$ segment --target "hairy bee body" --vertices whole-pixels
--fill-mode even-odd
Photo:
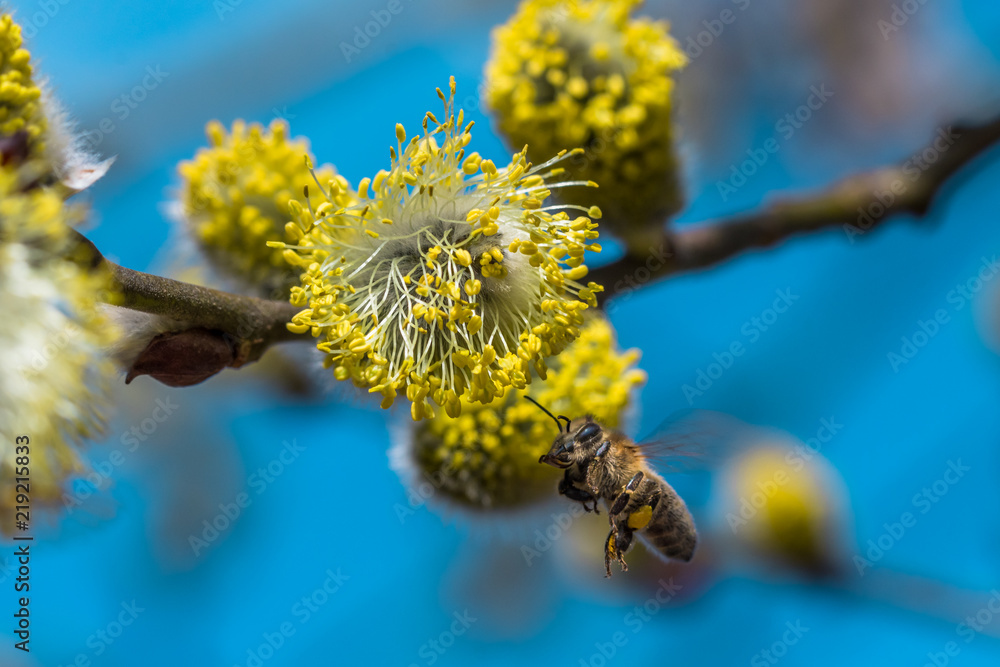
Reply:
[[[558,492],[571,499],[580,501],[588,511],[597,511],[597,500],[603,500],[607,510],[611,529],[605,545],[606,573],[610,577],[610,561],[616,560],[627,570],[624,555],[631,545],[633,534],[637,534],[647,547],[666,558],[688,561],[692,558],[697,544],[697,534],[693,520],[684,502],[674,490],[649,464],[642,448],[624,434],[606,429],[589,417],[567,420],[566,430],[557,437],[549,453],[541,457],[540,461],[565,470]]]
[[[610,442],[609,451],[603,456],[592,459],[588,465],[583,489],[596,489],[609,512],[630,481],[639,472],[643,473],[642,479],[632,492],[624,509],[620,511],[622,521],[639,531],[640,538],[655,551],[668,558],[688,561],[692,558],[697,542],[697,535],[693,520],[684,502],[672,487],[648,465],[639,448],[624,434],[601,429],[600,439]],[[645,508],[650,507],[647,522]]]

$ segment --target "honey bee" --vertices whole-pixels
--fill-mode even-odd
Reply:
[[[650,465],[650,460],[657,457],[657,441],[636,443],[622,433],[607,429],[589,416],[571,419],[561,415],[557,417],[536,401],[527,397],[557,422],[560,431],[548,453],[540,457],[539,461],[565,471],[557,491],[571,500],[579,501],[587,512],[599,513],[598,500],[604,500],[611,529],[605,542],[605,559],[606,577],[611,577],[611,561],[618,561],[624,573],[628,568],[625,558],[636,534],[646,547],[664,557],[689,562],[693,556],[697,543],[697,533],[693,519],[684,502],[676,492]]]

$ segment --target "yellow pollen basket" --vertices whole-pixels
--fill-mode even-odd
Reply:
[[[636,530],[640,530],[646,527],[652,519],[652,507],[649,505],[645,505],[630,514],[627,523],[628,527]]]

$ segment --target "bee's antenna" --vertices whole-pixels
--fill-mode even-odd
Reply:
[[[526,399],[533,403],[538,407],[557,423],[557,427],[561,433],[562,427],[559,420],[564,418],[567,422],[567,433],[569,430],[569,419],[561,415],[559,419],[537,401],[529,396],[525,396]]]
[[[571,420],[567,417],[563,415],[559,415],[558,418],[560,420],[565,420],[566,424],[566,432],[569,433],[570,431]]]

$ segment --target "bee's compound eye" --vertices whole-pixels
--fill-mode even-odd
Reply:
[[[597,436],[601,432],[601,428],[595,423],[592,422],[587,424],[577,433],[576,438],[577,441],[587,441]]]

